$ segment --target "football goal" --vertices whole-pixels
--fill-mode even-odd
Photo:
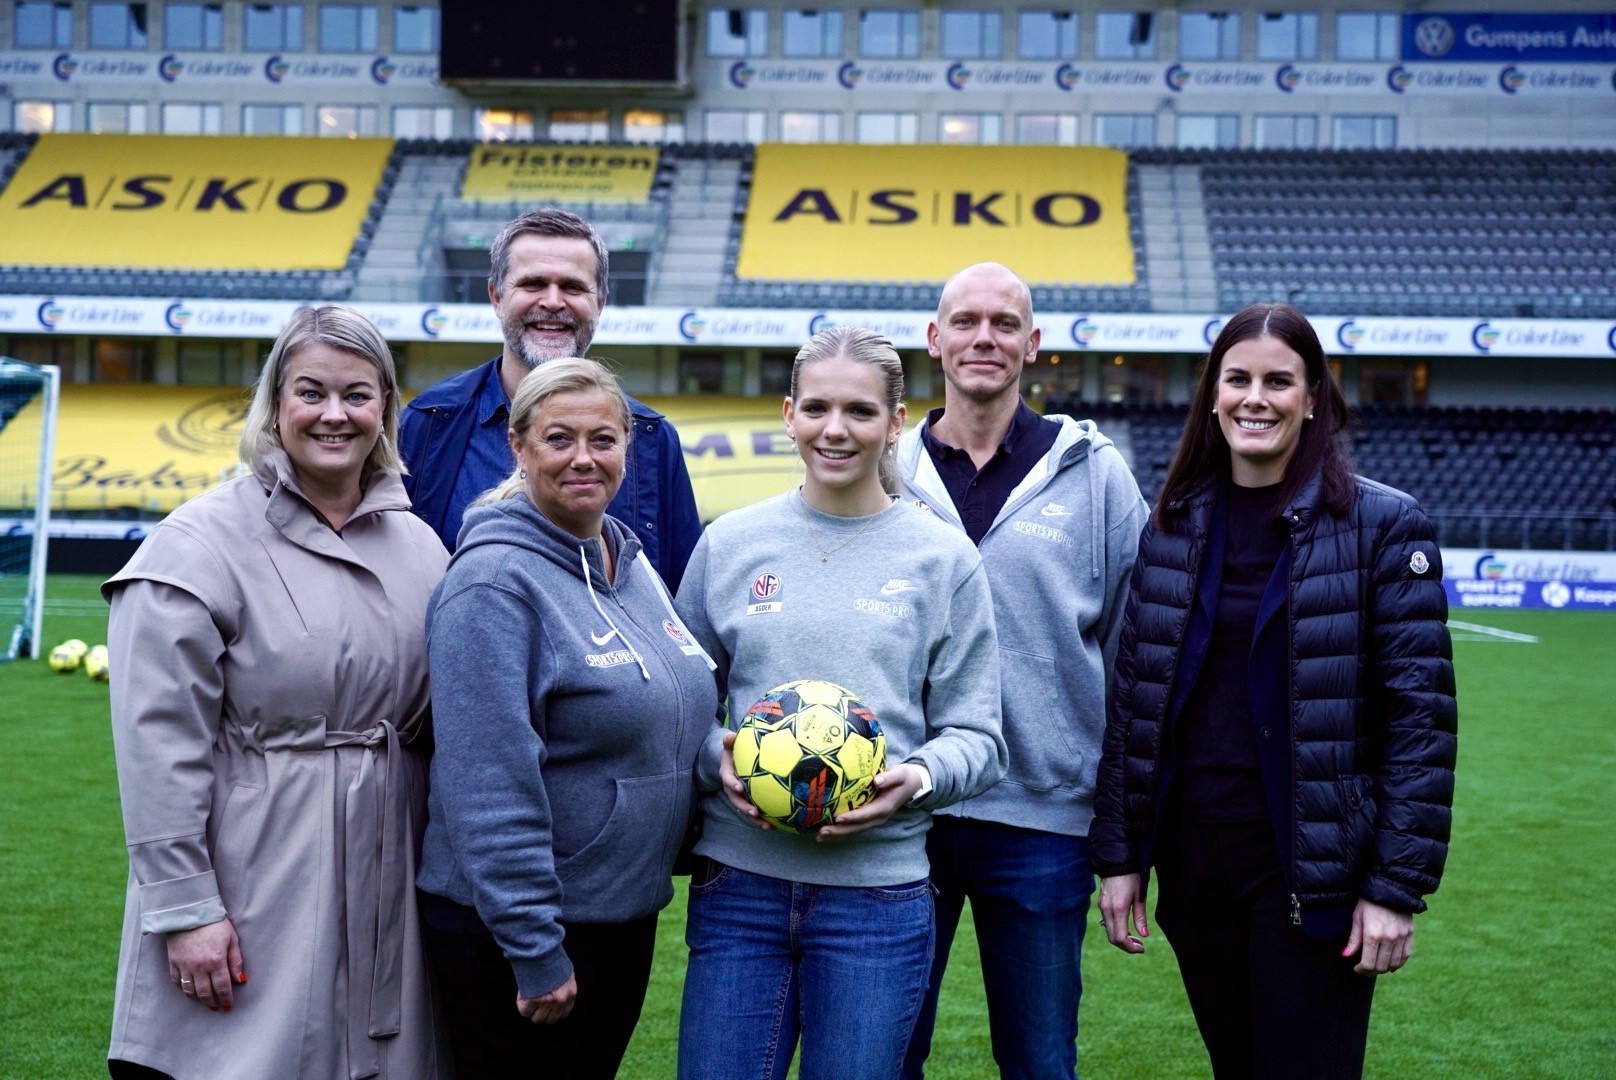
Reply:
[[[60,372],[55,366],[38,366],[0,357],[0,651],[3,659],[36,658],[43,655],[42,628],[47,543]]]

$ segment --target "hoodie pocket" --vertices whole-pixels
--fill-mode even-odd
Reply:
[[[675,772],[646,777],[616,778],[613,808],[600,832],[589,843],[555,867],[569,898],[569,906],[576,904],[593,912],[606,910],[630,912],[621,918],[647,913],[671,879],[671,860],[676,850],[677,836],[670,841],[670,821],[678,820],[680,836],[689,810],[689,773]],[[614,921],[617,917],[602,914],[598,921]],[[597,921],[593,913],[587,921]]]
[[[1093,783],[1085,780],[1085,756],[1078,748],[1073,729],[1075,719],[1062,711],[1060,704],[1066,696],[1053,659],[1000,646],[1002,692],[1007,706],[1004,732],[1009,758],[1007,781],[1035,790],[1069,790],[1088,795]]]

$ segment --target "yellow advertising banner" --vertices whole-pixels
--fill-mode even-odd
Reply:
[[[518,145],[495,143],[478,145],[471,151],[460,197],[466,200],[509,201],[642,203],[649,201],[651,186],[660,161],[658,147],[594,147],[574,145]]]
[[[236,474],[237,446],[252,388],[68,384],[62,388],[58,419],[53,507],[81,511],[137,509],[164,513]],[[651,397],[646,402],[671,418],[679,430],[701,517],[706,520],[790,489],[802,481],[803,465],[785,432],[777,398]],[[0,429],[0,454],[38,454],[37,401]],[[924,417],[926,403],[911,403],[911,417]],[[32,500],[33,472],[24,479]]]
[[[392,146],[391,140],[47,134],[39,140],[0,195],[0,265],[174,269],[297,270],[342,269],[372,201]]]
[[[1126,153],[1093,147],[783,145],[758,146],[736,276],[753,280],[942,282],[963,266],[980,261],[1001,261],[1031,283],[1119,285],[1137,281],[1126,204]]]

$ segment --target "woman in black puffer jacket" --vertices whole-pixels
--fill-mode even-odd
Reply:
[[[1348,413],[1313,328],[1289,305],[1253,305],[1231,318],[1213,345],[1155,514],[1143,535],[1125,616],[1090,840],[1092,864],[1102,879],[1101,915],[1112,944],[1139,953],[1148,934],[1143,883],[1154,866],[1160,890],[1156,916],[1172,945],[1217,1077],[1355,1077],[1361,1075],[1374,976],[1399,969],[1411,953],[1414,915],[1437,886],[1446,856],[1456,748],[1456,703],[1440,559],[1432,527],[1412,497],[1353,475],[1339,441]]]

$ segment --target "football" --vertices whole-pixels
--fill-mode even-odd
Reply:
[[[79,639],[68,639],[52,649],[48,657],[48,663],[51,670],[60,673],[68,673],[78,668],[84,659],[89,649],[86,643]]]
[[[90,648],[83,659],[84,673],[92,680],[106,682],[109,677],[109,667],[107,647],[103,644]]]
[[[739,726],[733,749],[734,765],[750,799],[765,819],[780,827],[799,832],[813,832],[845,812],[866,804],[875,795],[874,777],[885,768],[886,741],[878,718],[850,691],[829,681],[800,679],[775,688],[748,709]]]

